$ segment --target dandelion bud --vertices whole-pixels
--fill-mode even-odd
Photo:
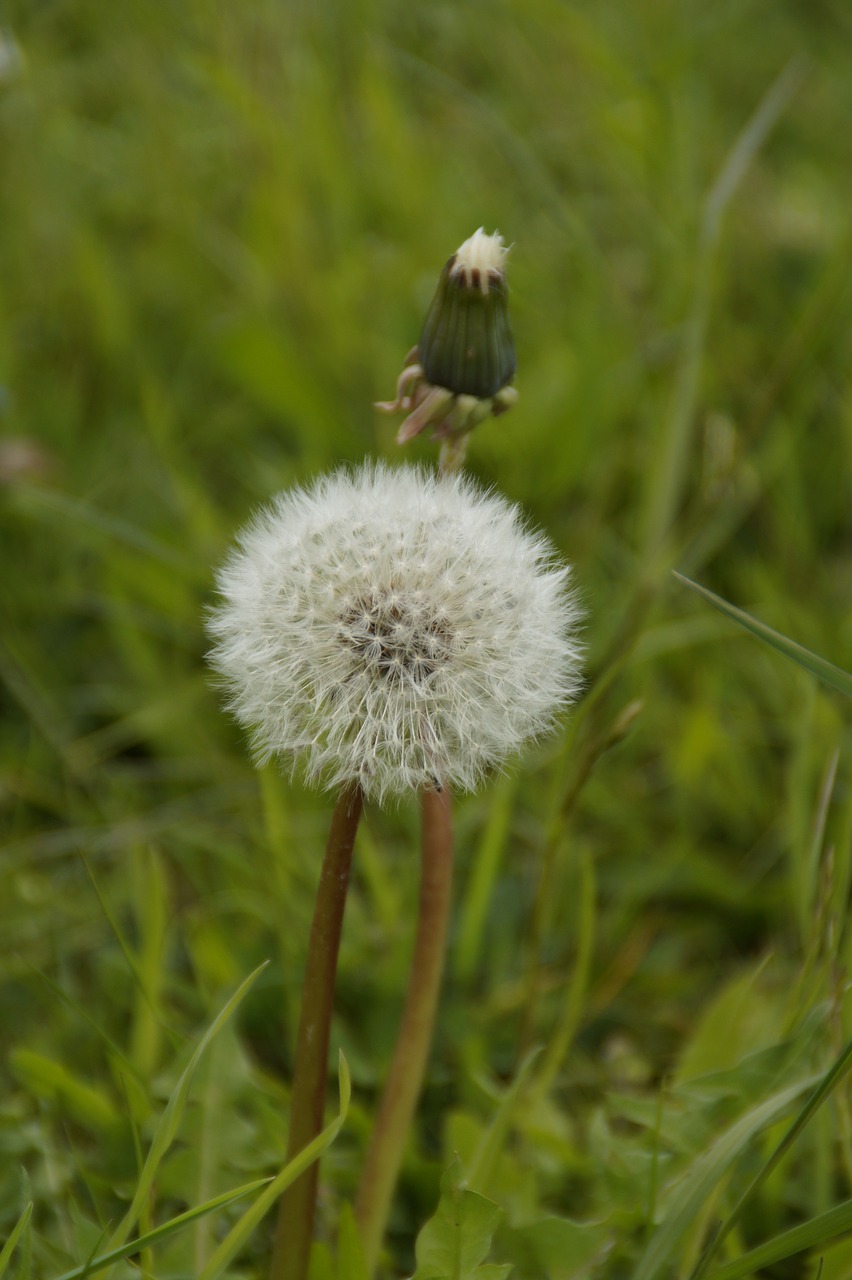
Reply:
[[[427,382],[458,394],[488,400],[510,382],[516,370],[516,355],[509,322],[505,270],[507,251],[499,235],[487,236],[480,227],[446,263],[425,321],[418,348],[420,364]]]
[[[284,493],[242,533],[239,545],[217,577],[222,600],[207,623],[215,644],[209,659],[225,680],[235,717],[251,732],[257,758],[301,768],[308,781],[336,788],[355,782],[377,799],[416,788],[449,785],[469,790],[527,741],[547,730],[578,689],[579,654],[575,630],[579,612],[568,586],[569,569],[557,563],[550,543],[523,527],[518,509],[494,494],[484,493],[462,477],[366,465],[356,472],[338,471],[307,488]]]
[[[516,355],[509,321],[505,265],[508,252],[499,234],[486,235],[481,227],[461,245],[445,266],[425,320],[419,344],[409,353],[398,381],[396,399],[376,406],[386,412],[404,410],[407,414],[396,439],[403,444],[431,425],[434,438],[442,440],[456,467],[463,459],[467,436],[486,416],[502,414],[514,404],[518,395],[510,383],[516,368]]]

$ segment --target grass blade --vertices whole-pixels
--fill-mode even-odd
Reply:
[[[654,469],[646,516],[645,559],[652,566],[666,546],[683,490],[699,394],[701,369],[705,358],[706,337],[713,294],[713,267],[724,215],[744,177],[802,81],[807,65],[803,58],[794,58],[771,84],[736,139],[706,197],[702,211],[700,232],[696,248],[695,279],[692,304],[685,319],[682,353],[673,390],[672,403],[657,465]]]
[[[781,1119],[794,1103],[801,1093],[816,1082],[813,1076],[786,1088],[745,1114],[725,1132],[695,1161],[671,1198],[666,1216],[652,1237],[634,1273],[633,1280],[656,1280],[665,1274],[682,1242],[684,1236],[694,1222],[708,1198],[730,1167],[756,1135],[769,1125]]]
[[[488,820],[477,847],[461,913],[455,960],[456,972],[460,980],[466,982],[472,979],[481,954],[483,937],[495,884],[508,839],[513,808],[518,787],[518,778],[514,776],[503,780],[492,796]]]
[[[197,1280],[218,1280],[234,1257],[246,1242],[257,1225],[287,1187],[318,1159],[336,1138],[347,1117],[351,1093],[351,1083],[347,1063],[341,1051],[339,1058],[339,1086],[340,1100],[338,1116],[271,1181],[254,1203],[239,1220],[218,1247],[199,1276]]]
[[[830,1095],[852,1066],[852,1041],[849,1041],[837,1060],[818,1083],[812,1094],[766,1162],[741,1195],[726,1219],[707,1246],[689,1280],[699,1280],[720,1244],[736,1224],[747,1202],[766,1180],[817,1110]]]
[[[251,973],[227,1002],[201,1039],[168,1102],[155,1132],[148,1155],[141,1172],[135,1194],[128,1210],[109,1242],[108,1249],[114,1250],[124,1243],[133,1225],[137,1221],[146,1202],[160,1163],[175,1137],[183,1115],[194,1076],[201,1058],[211,1042],[231,1016],[266,965],[268,960]]]
[[[106,1253],[95,1257],[84,1264],[62,1274],[57,1280],[80,1280],[101,1270],[108,1266],[145,1248],[161,1242],[201,1218],[257,1190],[267,1183],[270,1179],[259,1179],[228,1192],[223,1193],[183,1213],[138,1237]]]
[[[828,1242],[852,1229],[852,1199],[846,1201],[801,1225],[788,1230],[712,1272],[707,1280],[745,1280],[763,1269],[811,1248],[825,1246]]]
[[[0,1278],[4,1275],[11,1260],[14,1251],[30,1220],[33,1209],[33,1202],[29,1202],[24,1209],[10,1236],[0,1253]]]
[[[743,628],[815,676],[828,686],[852,698],[852,675],[790,639],[720,597],[705,587],[675,571],[674,576],[705,599],[720,611]]]
[[[537,1046],[528,1053],[522,1062],[515,1078],[506,1090],[487,1129],[483,1134],[474,1152],[467,1169],[466,1183],[471,1189],[484,1191],[505,1143],[506,1138],[519,1107],[519,1103],[524,1099],[533,1068],[542,1051],[542,1046]]]

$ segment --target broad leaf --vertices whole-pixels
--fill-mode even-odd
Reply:
[[[462,1186],[460,1163],[455,1160],[442,1177],[440,1201],[435,1216],[422,1228],[415,1245],[417,1266],[413,1280],[466,1280],[470,1277],[486,1280],[485,1268],[479,1268],[491,1246],[492,1237],[503,1217],[503,1210],[492,1201]]]

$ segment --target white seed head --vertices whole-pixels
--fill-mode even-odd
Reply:
[[[454,278],[460,278],[466,287],[479,287],[484,295],[488,292],[489,286],[503,279],[508,252],[499,233],[487,235],[481,226],[473,235],[463,242],[453,257],[449,274]]]
[[[526,741],[549,729],[578,688],[577,604],[568,587],[569,569],[557,563],[548,540],[523,528],[518,508],[460,476],[437,476],[418,469],[366,465],[355,471],[339,470],[308,487],[281,494],[249,524],[216,580],[223,600],[207,621],[214,644],[209,660],[226,682],[233,714],[250,731],[258,761],[277,757],[292,770],[301,767],[307,780],[334,788],[357,781],[376,799],[420,787],[450,784],[468,791]]]

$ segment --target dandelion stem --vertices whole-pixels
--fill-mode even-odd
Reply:
[[[426,790],[422,793],[422,868],[417,931],[403,1015],[376,1122],[364,1166],[355,1209],[368,1272],[375,1271],[394,1190],[426,1068],[442,978],[451,900],[453,851],[450,795],[446,788],[440,791]]]
[[[309,940],[296,1049],[287,1160],[294,1158],[322,1130],[328,1068],[327,1064],[336,968],[354,842],[363,803],[361,787],[354,783],[343,790],[334,811],[319,882]],[[315,1163],[285,1191],[281,1201],[270,1280],[306,1280],[314,1218],[319,1163]]]

